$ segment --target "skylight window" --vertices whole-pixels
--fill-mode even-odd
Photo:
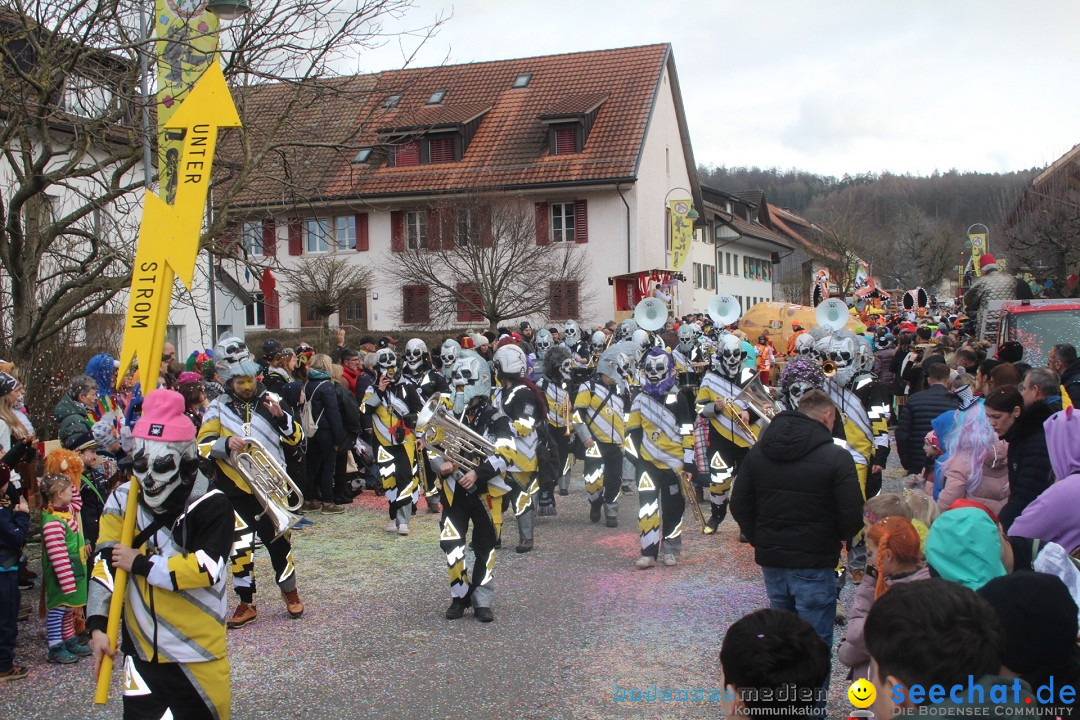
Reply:
[[[524,73],[517,76],[513,84],[512,88],[523,88],[528,86],[531,79],[531,73]]]
[[[427,101],[427,104],[431,105],[438,104],[442,102],[446,94],[447,90],[438,90],[433,92]]]
[[[364,163],[368,161],[370,157],[372,152],[372,148],[361,148],[353,159],[352,163]]]
[[[383,109],[391,109],[396,108],[402,97],[402,94],[399,93],[388,96],[383,105]]]

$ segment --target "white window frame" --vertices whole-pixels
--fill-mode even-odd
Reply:
[[[334,227],[333,248],[338,251],[355,251],[357,239],[357,232],[355,215],[340,215],[334,217]]]
[[[100,119],[107,114],[115,99],[115,94],[112,89],[83,76],[76,74],[70,74],[65,81],[64,94],[64,107],[66,111],[74,115],[90,119]]]
[[[252,256],[264,256],[262,232],[262,223],[259,221],[246,221],[241,224],[241,231],[242,245],[247,255]]]
[[[263,292],[257,292],[253,294],[254,302],[249,306],[245,306],[245,323],[247,328],[264,328],[266,315],[265,312],[265,298]]]
[[[427,210],[417,210],[405,212],[405,234],[406,248],[410,250],[424,250],[428,249],[428,238],[426,230]]]
[[[330,251],[333,243],[331,218],[326,216],[306,218],[304,225],[304,249],[306,254],[324,254]],[[319,228],[319,235],[314,234],[315,228]]]
[[[475,208],[459,208],[457,214],[457,218],[455,230],[455,244],[462,246],[468,246],[471,238],[475,238],[479,239],[479,211]]]
[[[576,242],[575,203],[571,202],[554,202],[550,204],[550,225],[551,239],[553,243],[565,242],[572,243]]]

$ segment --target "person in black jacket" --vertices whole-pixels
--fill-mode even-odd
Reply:
[[[1005,386],[995,390],[986,398],[984,406],[989,422],[1000,438],[1008,442],[1009,483],[1010,491],[1009,499],[999,516],[1000,523],[1006,531],[1027,506],[1053,483],[1053,474],[1048,452],[1043,424],[1052,414],[1050,407],[1043,401],[1024,406],[1022,394],[1013,386]]]
[[[831,433],[837,409],[826,393],[813,389],[802,396],[798,411],[784,411],[777,415],[748,453],[739,469],[730,502],[732,515],[755,550],[755,560],[762,569],[771,608],[795,612],[812,624],[827,645],[831,647],[836,610],[836,589],[834,571],[840,556],[841,544],[861,529],[863,500],[853,460],[849,452],[834,443]]]
[[[333,388],[339,405],[344,433],[344,440],[337,450],[334,472],[334,503],[340,505],[352,503],[353,494],[349,491],[347,477],[348,457],[362,431],[359,406],[352,392],[343,377],[341,365],[332,365]]]
[[[306,457],[306,471],[307,487],[304,492],[309,501],[304,506],[306,510],[318,509],[324,514],[338,514],[344,512],[344,508],[334,500],[334,477],[337,453],[346,448],[345,430],[338,398],[331,375],[332,368],[329,355],[320,354],[313,357],[308,366],[305,390],[306,402],[311,404],[311,415],[319,429],[308,439],[308,451]],[[316,509],[314,497],[306,495],[309,490],[320,498],[322,504]]]
[[[925,435],[932,429],[931,422],[942,413],[959,408],[959,398],[948,390],[950,368],[943,362],[935,362],[925,366],[925,372],[930,385],[927,389],[911,395],[901,410],[896,430],[896,442],[898,454],[904,469],[910,474],[922,474],[928,463],[923,447]]]
[[[1080,406],[1080,363],[1075,346],[1067,343],[1061,343],[1054,346],[1049,357],[1049,367],[1060,375],[1063,388],[1074,406]]]

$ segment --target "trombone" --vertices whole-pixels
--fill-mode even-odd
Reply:
[[[837,365],[832,360],[827,360],[822,363],[821,368],[823,373],[827,378],[831,378],[835,376],[838,370]]]
[[[680,486],[686,498],[686,502],[691,505],[694,513],[701,526],[702,534],[706,535],[710,535],[715,532],[713,528],[709,527],[697,500],[690,473],[679,471]]]

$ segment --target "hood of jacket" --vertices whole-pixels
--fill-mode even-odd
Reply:
[[[1010,444],[1026,438],[1031,435],[1043,431],[1043,425],[1054,412],[1045,402],[1037,401],[1029,405],[1025,406],[1020,416],[1003,438]]]
[[[113,357],[107,353],[100,353],[89,360],[85,369],[86,374],[95,380],[97,387],[97,393],[99,397],[109,396],[113,390],[111,383],[112,378],[115,371],[115,362]]]
[[[1049,458],[1056,477],[1062,479],[1073,474],[1080,474],[1080,411],[1070,407],[1053,415],[1044,422]]]
[[[960,584],[972,590],[977,590],[992,579],[1006,574],[1001,558],[1001,536],[997,526],[982,509],[966,507],[950,510],[942,514],[932,525],[926,542],[925,553],[928,563],[940,577]]]
[[[833,443],[832,435],[822,423],[796,411],[784,411],[774,417],[768,428],[759,441],[766,457],[779,462],[791,462],[802,458],[820,446]]]

